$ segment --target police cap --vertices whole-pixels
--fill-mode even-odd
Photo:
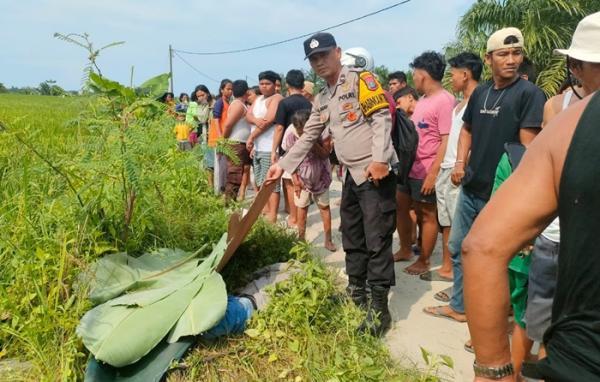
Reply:
[[[316,53],[328,51],[332,49],[337,47],[335,39],[330,33],[323,32],[319,32],[310,37],[304,41],[304,49],[306,57],[304,58],[306,59]]]

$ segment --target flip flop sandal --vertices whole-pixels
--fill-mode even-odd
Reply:
[[[429,271],[420,275],[420,279],[426,281],[436,281],[453,282],[453,279],[446,277],[442,276],[436,271]]]
[[[471,342],[470,344],[468,340],[464,345],[464,350],[470,353],[474,354],[474,348]]]
[[[441,313],[441,308],[445,308],[442,306],[439,306],[435,307],[423,308],[423,312],[431,316],[439,318],[443,318],[449,320],[460,323],[466,323],[466,319],[463,321],[458,320],[451,316],[443,313]],[[429,309],[433,309],[433,311],[427,310]]]
[[[420,273],[416,272],[409,272],[406,268],[402,270],[404,271],[403,272],[409,275],[414,276],[419,276],[423,274],[428,272],[429,271],[424,271]]]
[[[453,287],[450,287],[438,292],[434,295],[434,299],[436,299],[438,301],[446,303],[450,301],[452,291]]]

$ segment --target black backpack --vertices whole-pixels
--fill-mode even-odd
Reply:
[[[400,109],[396,109],[395,123],[392,129],[392,140],[394,148],[398,157],[399,162],[397,167],[398,173],[398,180],[402,185],[407,183],[409,173],[415,160],[419,138],[414,124],[405,112]]]

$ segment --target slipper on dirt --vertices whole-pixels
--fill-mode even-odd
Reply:
[[[431,307],[423,308],[423,312],[431,316],[439,318],[443,318],[449,320],[460,323],[465,323],[467,319],[463,320],[459,320],[449,315],[442,312],[442,309],[446,307],[444,306],[438,306],[434,307]]]
[[[436,299],[438,301],[446,303],[450,301],[452,291],[453,287],[450,287],[438,292],[434,295],[434,299]]]
[[[453,279],[446,277],[442,276],[436,271],[429,271],[424,273],[419,276],[421,280],[428,281],[438,281],[453,282]]]

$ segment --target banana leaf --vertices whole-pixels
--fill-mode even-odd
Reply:
[[[214,272],[205,280],[201,289],[193,299],[187,308],[169,334],[167,341],[173,343],[179,340],[183,336],[197,335],[206,331],[213,327],[224,317],[227,307],[227,293],[225,284],[220,274]]]
[[[98,362],[93,356],[86,367],[85,382],[158,382],[162,380],[164,375],[171,365],[173,361],[181,359],[187,350],[193,345],[196,340],[194,337],[185,337],[175,343],[169,344],[164,341],[160,342],[152,351],[137,362],[122,368],[116,368],[106,364]]]
[[[122,367],[136,362],[149,352],[160,342],[176,323],[204,282],[204,278],[196,277],[192,282],[159,301],[144,307],[115,306],[105,303],[94,308],[85,314],[77,328],[77,334],[81,337],[86,348],[99,360],[116,367]]]
[[[205,245],[193,255],[178,249],[161,249],[155,252],[143,255],[137,258],[131,257],[123,253],[112,254],[104,257],[97,261],[93,267],[92,271],[94,275],[91,281],[92,287],[88,298],[95,304],[99,304],[119,296],[127,291],[150,287],[162,279],[155,274],[163,275],[164,270],[180,266],[192,268],[197,264],[192,261],[205,247]],[[168,282],[166,272],[163,281]],[[185,272],[186,268],[180,271]]]
[[[171,342],[176,341],[181,335],[197,334],[208,329],[222,318],[225,312],[227,301],[225,286],[220,275],[214,273],[214,268],[222,259],[227,242],[227,235],[224,234],[209,256],[200,263],[194,258],[198,253],[190,255],[183,252],[164,251],[158,254],[149,254],[136,258],[113,256],[115,260],[107,260],[97,269],[98,275],[94,296],[104,298],[120,290],[128,293],[97,306],[85,314],[77,329],[77,333],[82,339],[84,344],[97,359],[116,367],[120,367],[134,363],[148,353],[171,331]],[[101,285],[98,280],[113,283],[105,286]]]

